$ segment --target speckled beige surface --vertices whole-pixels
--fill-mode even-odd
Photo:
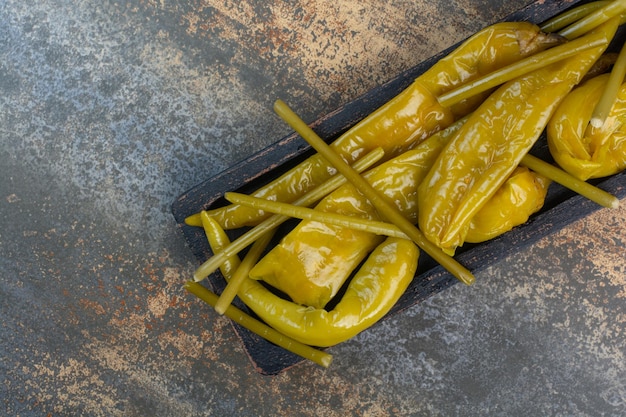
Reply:
[[[228,321],[186,294],[181,287],[197,265],[170,216],[170,205],[181,192],[280,138],[289,130],[272,115],[271,104],[277,96],[286,98],[309,120],[328,112],[519,7],[528,1],[244,1],[54,1],[28,2],[0,1],[0,188],[0,414],[10,416],[406,416],[410,415],[451,416],[626,415],[626,261],[625,209],[599,211],[482,272],[472,288],[456,286],[330,350],[335,362],[329,370],[305,363],[273,378],[255,373]]]

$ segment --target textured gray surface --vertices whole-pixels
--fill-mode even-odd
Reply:
[[[472,289],[458,285],[330,350],[336,359],[328,371],[306,363],[270,379],[254,372],[229,324],[180,289],[196,265],[168,211],[173,200],[185,190],[283,136],[288,130],[270,111],[276,97],[284,97],[310,121],[521,6],[528,1],[399,1],[387,2],[223,1],[0,1],[0,230],[0,413],[9,416],[73,415],[254,416],[536,415],[626,416],[626,241],[624,208],[597,212],[480,274]]]

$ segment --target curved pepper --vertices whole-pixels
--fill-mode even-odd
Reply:
[[[437,161],[420,186],[419,213],[419,226],[428,239],[449,253],[454,253],[455,249],[463,244],[471,220],[481,208],[495,193],[539,137],[560,102],[582,78],[604,51],[617,30],[618,19],[614,18],[587,36],[591,39],[603,39],[606,45],[591,49],[576,56],[530,73],[500,87],[472,114],[439,156]]]
[[[301,222],[291,231],[254,266],[249,275],[253,279],[262,280],[285,293],[296,303],[322,309],[334,297],[353,271],[372,249],[382,241],[383,237],[371,233],[323,223],[318,221],[306,220]],[[397,206],[400,211],[410,220],[417,221],[417,188],[437,154],[436,141],[429,138],[427,142],[432,146],[419,146],[363,174],[373,187],[378,190]],[[326,197],[316,206],[317,210],[376,220],[381,220],[374,207],[351,183],[344,185]]]
[[[251,279],[244,280],[238,294],[244,303],[269,325],[278,331],[300,342],[314,346],[325,347],[331,346],[353,337],[376,322],[386,314],[402,295],[413,278],[417,267],[419,250],[410,240],[395,238],[388,238],[375,249],[349,284],[341,299],[331,311],[299,305],[279,297],[258,282]],[[213,251],[218,251],[229,243],[228,238],[216,221],[211,219],[211,227],[207,230],[207,236]],[[222,274],[228,280],[240,262],[235,255],[222,265]]]
[[[477,33],[419,77],[401,93],[368,116],[333,142],[332,147],[350,164],[376,147],[383,147],[387,158],[392,158],[415,146],[429,136],[452,123],[456,115],[465,114],[473,109],[483,97],[468,101],[452,109],[442,107],[435,97],[463,84],[553,45],[558,41],[556,36],[542,33],[536,25],[523,22],[506,22],[493,25]],[[254,193],[254,197],[290,202],[330,177],[335,171],[324,158],[316,154]],[[261,211],[238,205],[229,205],[208,211],[225,229],[232,229],[256,224],[267,215]],[[188,225],[201,226],[200,215],[194,215],[186,219]]]
[[[510,230],[514,227],[525,223],[531,215],[541,209],[544,203],[550,181],[544,177],[535,173],[524,167],[518,167],[492,197],[471,220],[465,240],[466,242],[475,243],[483,242],[494,238]]]
[[[584,180],[612,175],[626,169],[626,83],[621,85],[616,101],[603,127],[599,128],[588,126],[593,110],[600,99],[609,78],[609,73],[590,79],[572,91],[563,101],[548,124],[547,133],[549,149],[556,162],[566,171],[579,179]]]

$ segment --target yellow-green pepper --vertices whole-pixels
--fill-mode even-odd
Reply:
[[[539,137],[560,102],[582,78],[604,51],[617,30],[619,19],[614,18],[588,35],[590,39],[603,39],[606,45],[591,49],[576,56],[530,73],[506,84],[495,91],[469,118],[448,144],[420,186],[419,213],[419,227],[427,238],[447,252],[452,253],[464,242],[471,220],[500,187]]]
[[[492,197],[476,214],[470,221],[467,234],[465,238],[465,242],[476,243],[483,242],[494,238],[510,230],[514,227],[525,223],[531,215],[543,207],[550,181],[544,177],[531,171],[524,167],[518,167]]]
[[[242,301],[264,321],[279,332],[305,344],[322,347],[331,346],[353,337],[376,322],[386,314],[402,295],[413,278],[417,267],[419,250],[409,239],[389,238],[377,246],[351,281],[341,299],[331,311],[297,304],[282,298],[274,294],[260,283],[251,279],[244,280],[238,294]],[[218,251],[229,243],[227,235],[215,220],[209,218],[209,227],[205,228],[212,251]],[[239,265],[239,259],[234,255],[221,266],[222,275],[228,280]]]
[[[332,146],[348,163],[352,163],[374,148],[383,147],[387,158],[392,158],[415,146],[434,133],[451,124],[457,116],[469,113],[483,99],[484,95],[463,102],[451,109],[442,107],[437,100],[438,96],[463,84],[551,46],[560,41],[559,37],[542,33],[536,25],[524,22],[506,22],[493,25],[480,31],[420,76],[404,91],[357,124],[333,142]],[[285,202],[290,202],[330,177],[335,171],[325,159],[316,154],[272,182],[256,191],[253,196]],[[258,224],[266,215],[261,211],[238,205],[229,205],[208,211],[224,228],[229,229]],[[188,225],[201,226],[200,215],[193,215],[186,219]]]
[[[595,106],[600,99],[609,78],[609,74],[604,74],[588,80],[580,86],[573,90],[563,101],[548,124],[547,132],[549,149],[556,162],[566,171],[579,179],[584,180],[612,175],[626,169],[626,82],[621,85],[616,101],[610,113],[603,126],[599,128],[588,125],[590,119]]]

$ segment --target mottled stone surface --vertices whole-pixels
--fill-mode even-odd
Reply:
[[[271,104],[277,96],[285,98],[309,120],[326,113],[529,1],[256,1],[39,1],[0,0],[0,318],[0,414],[10,416],[82,415],[105,416],[316,416],[495,415],[506,416],[577,415],[626,416],[626,239],[626,210],[602,210],[486,270],[471,289],[458,285],[330,350],[336,359],[328,371],[305,363],[275,377],[260,376],[250,365],[228,321],[184,293],[181,286],[197,266],[170,216],[170,203],[185,190],[283,136],[289,130],[272,115]]]

